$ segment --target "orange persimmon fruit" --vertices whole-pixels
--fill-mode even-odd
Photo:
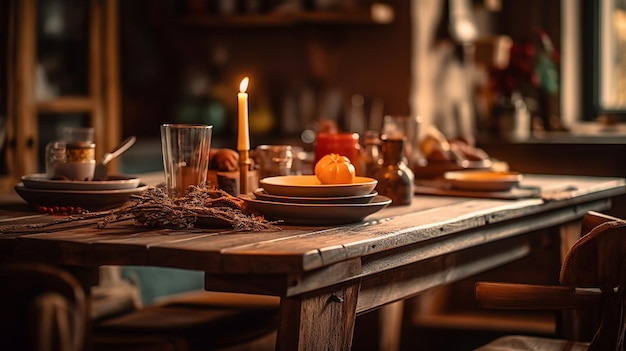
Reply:
[[[348,157],[333,153],[331,153],[324,156],[316,163],[314,171],[319,181],[323,184],[348,184],[353,182],[355,177],[356,171],[354,166]]]

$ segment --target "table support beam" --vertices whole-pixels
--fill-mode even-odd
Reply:
[[[348,284],[344,284],[332,290],[320,294],[299,296],[281,299],[281,318],[278,333],[276,350],[351,350],[352,338],[355,322],[357,300],[360,285],[358,281]]]

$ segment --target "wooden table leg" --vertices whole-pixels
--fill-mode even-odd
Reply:
[[[356,310],[360,281],[355,283],[342,285],[331,291],[322,291],[318,294],[311,294],[281,299],[281,318],[278,331],[276,349],[293,351],[298,350],[350,350],[356,316]]]
[[[403,299],[392,303],[388,304],[380,308],[379,317],[379,345],[378,350],[383,351],[396,351],[400,349],[400,345],[402,326],[404,303]]]

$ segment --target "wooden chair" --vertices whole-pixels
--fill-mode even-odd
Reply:
[[[574,244],[567,254],[562,265],[560,275],[560,286],[547,286],[478,282],[475,287],[476,299],[480,307],[497,309],[542,310],[560,310],[596,308],[601,312],[601,321],[593,338],[590,343],[525,336],[505,336],[477,349],[477,351],[516,350],[543,350],[576,351],[581,350],[604,351],[623,351],[626,325],[626,221],[594,212],[590,212],[584,217],[581,231],[584,235]]]
[[[77,351],[82,350],[84,341],[86,320],[87,321],[85,296],[82,288],[76,280],[68,273],[56,267],[37,263],[5,263],[0,265],[0,280],[2,284],[0,291],[0,350],[57,351]]]

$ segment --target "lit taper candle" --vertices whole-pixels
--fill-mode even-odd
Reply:
[[[248,95],[246,92],[250,78],[246,77],[240,82],[240,91],[238,94],[238,150],[250,150],[249,132],[248,109]]]
[[[249,151],[250,147],[249,132],[248,109],[248,95],[246,92],[250,78],[246,77],[240,82],[240,91],[238,94],[238,138],[237,147],[239,154],[240,186],[240,194],[248,194],[248,172],[251,163],[249,159]]]

